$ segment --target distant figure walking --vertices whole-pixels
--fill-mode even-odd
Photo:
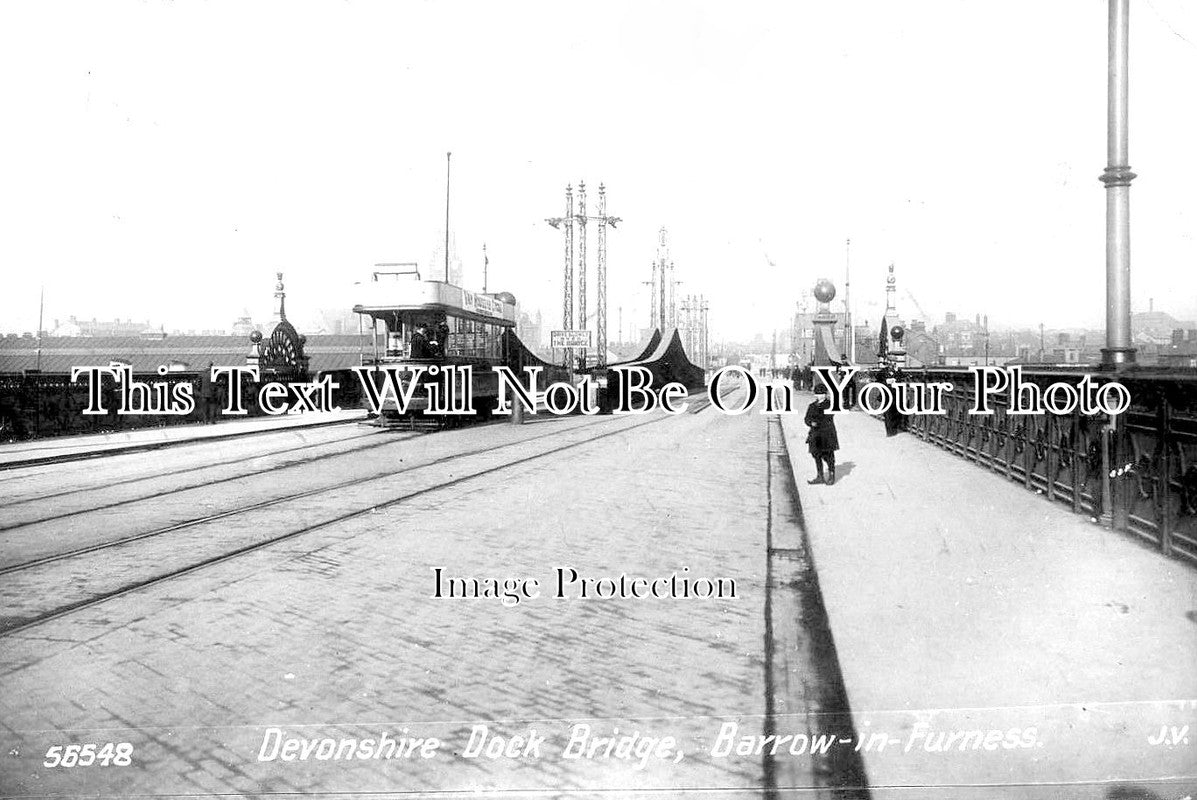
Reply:
[[[211,374],[215,362],[209,362],[208,368],[200,372],[200,394],[203,405],[202,410],[204,424],[216,424],[218,417],[218,387]]]
[[[906,429],[906,416],[898,410],[897,395],[900,390],[897,385],[902,376],[900,369],[888,365],[879,372],[879,377],[886,387],[889,398],[889,402],[883,416],[887,436],[891,437]]]
[[[806,410],[804,421],[809,427],[807,442],[810,454],[815,460],[817,471],[817,477],[807,482],[812,485],[825,483],[831,486],[835,481],[835,451],[839,449],[837,432],[832,415],[826,413],[829,403],[826,386],[820,380],[814,387],[815,397]],[[824,471],[824,463],[827,467],[826,478]]]

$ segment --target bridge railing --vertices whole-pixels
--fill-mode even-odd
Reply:
[[[171,397],[175,383],[190,383],[195,401],[195,410],[185,415],[147,414],[117,414],[119,386],[108,373],[101,377],[101,395],[107,414],[82,414],[88,403],[88,387],[85,378],[73,383],[68,375],[59,373],[0,373],[0,442],[52,436],[100,433],[154,427],[165,427],[202,421],[206,413],[200,391],[200,375],[194,371],[180,371],[159,375],[155,373],[133,373],[134,381],[168,386],[166,396]],[[278,380],[279,376],[267,374],[260,383],[247,379],[242,383],[242,404],[249,416],[259,416],[265,413],[257,402],[259,386],[267,380]],[[219,410],[227,401],[227,381],[223,378],[215,382]]]
[[[1133,405],[1113,421],[1106,415],[1009,414],[1006,395],[990,395],[994,415],[969,415],[975,401],[974,375],[963,369],[942,368],[907,371],[903,381],[943,381],[953,385],[944,396],[945,415],[910,415],[906,427],[913,434],[979,466],[998,473],[1053,501],[1148,541],[1166,554],[1197,564],[1197,370],[1135,371],[1121,374],[1045,368],[1024,368],[1023,381],[1045,387],[1060,380],[1074,384],[1087,373],[1096,384],[1116,380],[1128,388]]]

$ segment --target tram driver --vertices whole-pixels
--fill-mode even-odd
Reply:
[[[450,331],[445,314],[442,313],[437,315],[432,328],[434,357],[445,357],[447,350]]]

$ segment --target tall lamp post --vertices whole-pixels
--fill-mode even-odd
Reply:
[[[1136,177],[1128,165],[1128,40],[1129,0],[1109,0],[1108,65],[1107,166],[1099,179],[1106,186],[1106,283],[1107,287],[1106,346],[1102,351],[1103,366],[1115,367],[1133,364],[1136,358],[1131,336],[1129,190],[1131,181]]]

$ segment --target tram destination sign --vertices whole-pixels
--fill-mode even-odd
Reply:
[[[593,347],[592,330],[553,330],[551,334],[551,348],[558,349],[574,348],[579,349],[587,349]]]

